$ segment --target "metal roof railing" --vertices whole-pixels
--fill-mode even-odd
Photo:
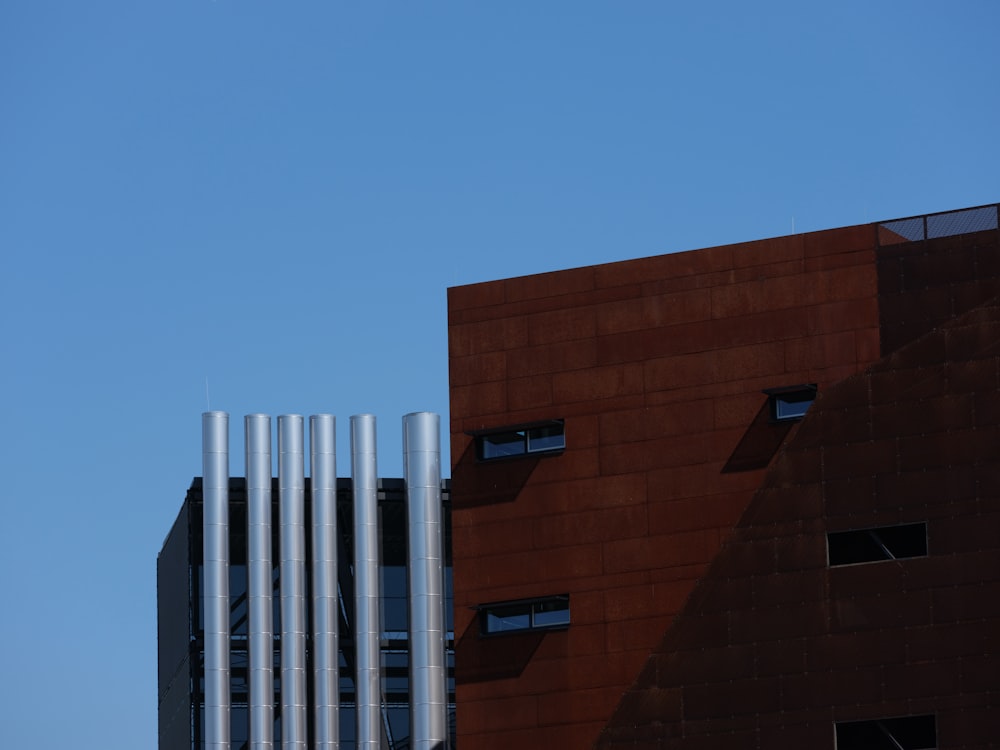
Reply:
[[[1000,224],[1000,204],[992,204],[983,206],[885,221],[878,224],[877,238],[879,246],[932,239],[991,230],[996,230]]]

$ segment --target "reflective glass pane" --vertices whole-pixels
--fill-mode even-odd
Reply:
[[[568,601],[554,600],[553,601],[539,602],[534,605],[533,618],[533,627],[539,628],[570,624],[570,618],[569,605]]]
[[[196,595],[197,625],[197,629],[199,633],[203,634],[204,628],[204,608],[203,604],[204,580],[204,566],[200,562],[197,567],[197,582]]]
[[[401,632],[407,630],[407,615],[406,568],[402,566],[384,566],[382,570],[382,602],[383,632]]]
[[[530,628],[530,608],[523,605],[494,608],[486,611],[486,632],[491,633],[525,629]]]
[[[490,459],[523,454],[526,449],[524,431],[493,434],[480,437],[480,450],[482,459]]]
[[[230,726],[232,747],[237,748],[242,746],[249,741],[249,712],[246,706],[231,706],[230,719]]]
[[[339,724],[341,747],[354,747],[356,739],[356,708],[354,702],[345,702],[340,704],[339,713]]]
[[[247,582],[247,570],[245,565],[231,564],[229,569],[230,605],[231,614],[230,625],[232,636],[246,636],[248,631]]]
[[[388,721],[389,727],[391,746],[394,748],[406,748],[410,747],[409,737],[410,733],[409,712],[409,706],[405,704],[402,705],[396,704],[385,706],[384,710]]]
[[[453,580],[452,567],[448,566],[444,568],[445,606],[445,626],[449,636],[453,638],[454,623],[453,584]]]
[[[406,567],[401,565],[384,565],[381,569],[382,577],[383,595],[387,597],[400,597],[405,599],[406,595]]]
[[[528,433],[528,452],[536,452],[560,450],[565,449],[565,439],[564,428],[562,424],[530,429]]]
[[[408,690],[408,678],[406,674],[388,673],[382,676],[381,686],[384,693],[406,694]]]
[[[775,396],[775,419],[782,420],[798,419],[803,417],[813,402],[813,398],[805,399],[798,399]]]

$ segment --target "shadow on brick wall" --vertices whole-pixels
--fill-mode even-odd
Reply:
[[[770,413],[771,411],[768,399],[764,397],[762,405],[759,411],[722,469],[722,473],[742,472],[766,467],[782,444],[796,422],[772,422]]]
[[[529,662],[545,636],[545,632],[529,632],[518,634],[508,634],[498,638],[482,638],[479,633],[479,619],[474,617],[463,634],[455,643],[456,683],[461,684],[516,677],[520,675]]]
[[[475,441],[471,441],[452,471],[452,507],[457,510],[486,505],[514,501],[525,485],[541,458],[536,456],[520,456],[516,458],[482,462],[477,459]]]

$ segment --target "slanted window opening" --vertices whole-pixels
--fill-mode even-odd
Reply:
[[[507,427],[499,429],[473,433],[476,441],[477,456],[480,461],[489,461],[530,455],[555,454],[561,453],[565,448],[565,432],[563,420],[552,420],[547,422]]]
[[[829,566],[839,566],[927,556],[928,552],[926,523],[908,524],[860,529],[838,532],[831,532],[827,534]]]
[[[936,730],[936,717],[932,715],[924,715],[844,722],[837,722],[835,726],[836,750],[933,750],[937,747]]]
[[[485,636],[499,635],[529,631],[564,630],[570,623],[569,595],[567,594],[541,598],[484,604],[478,606],[481,634]]]
[[[767,389],[763,391],[769,397],[771,413],[771,420],[775,422],[785,422],[798,421],[802,419],[815,399],[817,391],[817,384],[802,384],[798,385]]]

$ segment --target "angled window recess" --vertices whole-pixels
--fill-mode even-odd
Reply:
[[[880,527],[827,533],[829,566],[836,566],[926,556],[928,552],[926,523],[916,523],[903,525]]]
[[[565,448],[564,422],[560,420],[553,420],[548,422],[509,427],[499,429],[473,433],[476,440],[478,458],[483,461],[508,458],[533,454],[553,454],[562,452]]]
[[[801,420],[815,399],[817,390],[816,384],[802,384],[769,389],[763,391],[769,397],[771,413],[771,420],[775,422],[788,422]]]
[[[503,602],[488,604],[478,606],[480,621],[480,630],[483,635],[491,635],[530,631],[565,629],[570,623],[569,595],[560,595],[535,599]]]
[[[835,726],[837,750],[933,750],[937,749],[935,715],[924,715],[849,722],[838,722]]]

